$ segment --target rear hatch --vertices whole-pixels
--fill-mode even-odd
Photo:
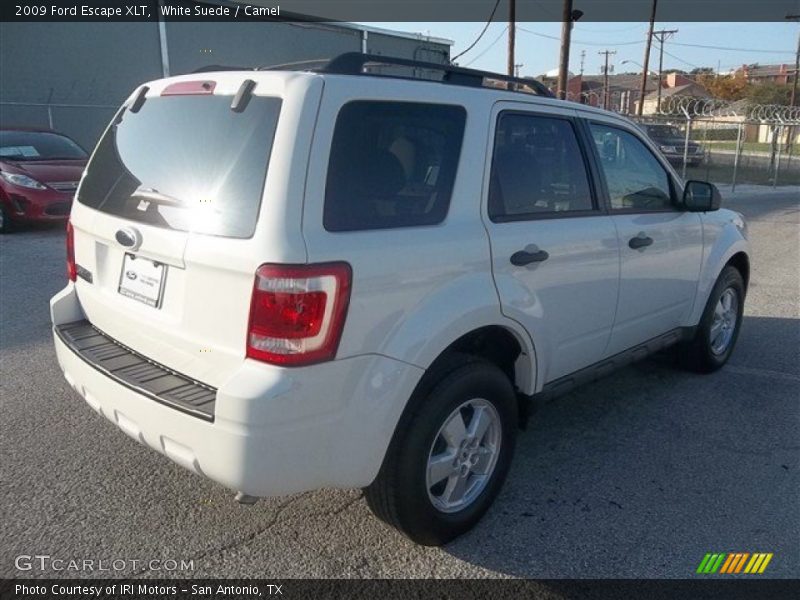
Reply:
[[[282,106],[281,85],[258,85],[234,74],[209,74],[210,80],[155,83],[149,93],[146,87],[122,108],[99,142],[80,185],[72,215],[78,276],[75,286],[87,320],[107,335],[155,362],[217,388],[244,359],[247,322],[256,265],[273,260],[256,231]],[[237,90],[245,98],[235,101]]]

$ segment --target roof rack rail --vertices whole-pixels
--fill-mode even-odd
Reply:
[[[487,81],[507,85],[497,88],[549,97],[554,97],[553,93],[543,84],[536,80],[509,76],[497,73],[466,68],[453,65],[419,61],[405,58],[349,52],[337,56],[331,59],[319,59],[261,67],[257,70],[301,70],[333,74],[374,76],[379,77],[393,77],[405,79],[416,79],[412,77],[403,77],[365,71],[366,68],[384,65],[389,66],[402,66],[442,72],[443,76],[440,83],[480,88],[487,87]]]

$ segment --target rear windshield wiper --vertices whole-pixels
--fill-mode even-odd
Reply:
[[[149,204],[139,210],[146,210],[150,203],[184,208],[189,207],[186,201],[182,199],[162,193],[153,188],[138,188],[129,196],[132,198],[139,199],[148,203]]]

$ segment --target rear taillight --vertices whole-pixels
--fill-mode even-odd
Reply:
[[[351,285],[351,267],[346,263],[326,263],[300,266],[263,265],[257,269],[251,304],[247,340],[247,357],[266,362],[288,366],[298,366],[334,359],[346,317]]]
[[[66,230],[66,256],[67,274],[70,281],[75,282],[77,278],[77,270],[75,261],[74,246],[74,230],[70,221],[67,221]]]

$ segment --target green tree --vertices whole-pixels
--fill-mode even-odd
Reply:
[[[790,86],[774,83],[762,83],[748,86],[746,97],[751,104],[769,104],[788,105],[790,101],[791,91]]]
[[[742,75],[730,76],[699,75],[696,80],[706,88],[711,95],[722,100],[735,101],[746,97],[748,92],[749,86],[746,80]]]

